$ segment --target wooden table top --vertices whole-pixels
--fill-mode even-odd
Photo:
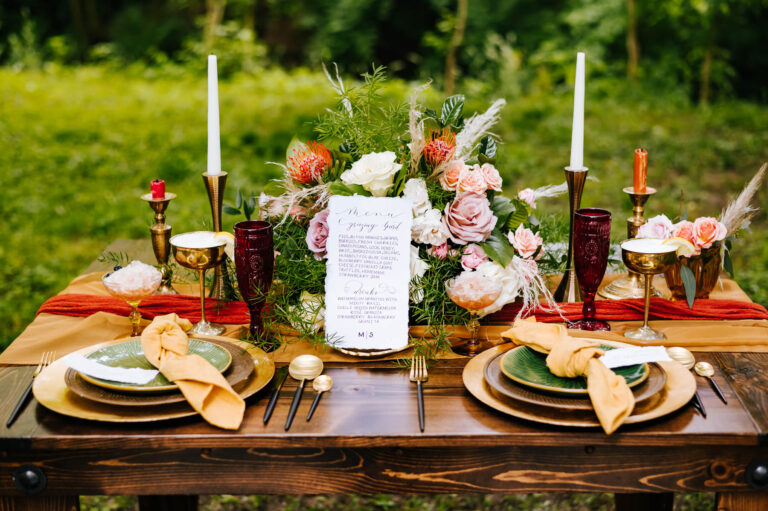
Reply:
[[[609,437],[600,430],[553,427],[517,419],[494,411],[470,396],[461,381],[464,359],[442,360],[429,369],[429,380],[424,386],[426,431],[419,432],[415,389],[406,371],[391,362],[362,362],[358,364],[327,364],[327,372],[334,380],[333,390],[324,396],[310,424],[304,420],[314,394],[308,384],[291,431],[284,431],[285,420],[296,383],[288,377],[269,425],[262,423],[269,387],[249,399],[242,427],[236,433],[214,428],[198,417],[147,424],[114,424],[90,422],[52,413],[33,400],[12,427],[0,429],[0,470],[10,470],[21,461],[49,460],[71,450],[91,453],[92,458],[108,457],[113,465],[101,466],[106,479],[126,451],[141,456],[164,451],[168,459],[206,458],[213,449],[228,453],[222,458],[260,472],[245,459],[252,455],[276,469],[289,461],[275,459],[290,451],[292,467],[321,457],[335,479],[315,474],[316,480],[283,481],[285,492],[420,491],[556,491],[671,491],[749,489],[744,480],[746,465],[758,458],[768,459],[768,353],[699,353],[696,358],[714,363],[715,379],[729,400],[725,406],[703,378],[697,378],[698,391],[709,415],[704,419],[689,404],[673,414],[647,423],[624,426]],[[4,367],[0,369],[0,407],[3,424],[31,377],[32,367]],[[496,464],[497,473],[468,477],[458,473],[419,475],[426,468],[447,468],[449,464]],[[368,469],[351,479],[339,476],[337,469],[348,475],[352,452],[364,459],[363,451],[388,467],[374,477]],[[119,240],[108,247],[107,251],[123,251],[152,262],[148,243]],[[584,471],[584,462],[599,468],[600,475],[570,479],[551,486],[543,474]],[[95,488],[97,493],[141,492],[139,479]],[[55,486],[60,493],[94,490],[92,485],[66,478]],[[197,482],[202,492],[232,490],[237,481],[223,476],[215,491],[204,479]],[[0,478],[0,495],[15,492],[11,484]],[[191,487],[190,481],[167,487],[165,493]],[[414,459],[423,460],[418,470],[400,465]],[[261,481],[261,491],[277,491],[274,484]],[[93,263],[84,272],[103,270],[103,263]],[[653,480],[662,465],[665,477]],[[615,471],[623,467],[630,471],[622,476]],[[91,482],[101,477],[92,471]],[[508,470],[514,460],[514,476]]]

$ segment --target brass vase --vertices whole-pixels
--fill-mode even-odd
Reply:
[[[702,249],[699,255],[688,257],[679,257],[677,262],[665,272],[665,279],[674,300],[686,300],[686,295],[681,276],[681,266],[685,265],[693,272],[696,282],[696,299],[707,299],[718,281],[721,265],[721,242],[716,242],[708,249]]]

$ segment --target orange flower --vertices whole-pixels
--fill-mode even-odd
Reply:
[[[425,146],[423,152],[425,158],[428,163],[434,167],[452,158],[454,154],[456,141],[455,136],[447,127],[441,131],[433,130],[429,136],[429,141]]]
[[[291,155],[287,161],[287,168],[292,179],[301,184],[307,184],[317,180],[322,174],[332,163],[332,158],[330,152],[323,144],[313,141],[305,146],[301,146],[293,150]]]

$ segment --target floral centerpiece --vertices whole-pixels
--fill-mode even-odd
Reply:
[[[274,331],[281,325],[290,325],[302,338],[321,340],[315,333],[323,327],[326,241],[329,232],[327,202],[333,194],[410,198],[412,205],[413,222],[410,261],[410,323],[428,325],[433,349],[443,349],[447,340],[446,325],[468,323],[469,312],[455,304],[446,293],[446,280],[472,273],[504,286],[497,299],[476,313],[482,316],[497,311],[512,301],[521,300],[524,310],[538,304],[540,295],[552,302],[536,263],[543,247],[539,224],[533,214],[537,192],[527,188],[511,199],[502,195],[502,177],[496,167],[497,140],[490,132],[505,102],[497,99],[486,111],[464,119],[464,97],[458,94],[444,100],[439,111],[421,108],[417,100],[424,87],[415,90],[409,104],[392,104],[382,98],[383,68],[375,68],[358,88],[347,88],[338,75],[328,77],[339,96],[338,105],[319,117],[315,127],[317,141],[292,141],[287,151],[283,179],[269,183],[259,198],[259,216],[274,223],[275,249],[275,282],[268,298],[272,308],[263,320]]]

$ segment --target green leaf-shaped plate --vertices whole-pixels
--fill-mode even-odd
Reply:
[[[140,340],[137,339],[107,346],[91,353],[86,357],[111,367],[155,369],[144,356]],[[140,385],[104,380],[92,377],[82,373],[78,373],[85,380],[94,385],[111,390],[133,393],[142,392],[165,392],[177,389],[177,385],[171,382],[160,373],[152,380],[144,385]],[[197,354],[209,362],[221,372],[225,371],[231,363],[232,359],[231,354],[225,349],[212,343],[197,339],[189,339],[189,354]]]
[[[572,378],[559,377],[551,373],[546,364],[546,355],[538,352],[526,346],[522,346],[509,350],[503,357],[500,364],[503,374],[514,381],[522,385],[539,390],[560,394],[574,395],[587,395],[586,379],[582,377]],[[646,363],[613,369],[615,373],[624,377],[629,387],[633,387],[643,382],[648,376],[649,372]],[[610,350],[615,348],[609,346],[601,345],[602,350]]]

